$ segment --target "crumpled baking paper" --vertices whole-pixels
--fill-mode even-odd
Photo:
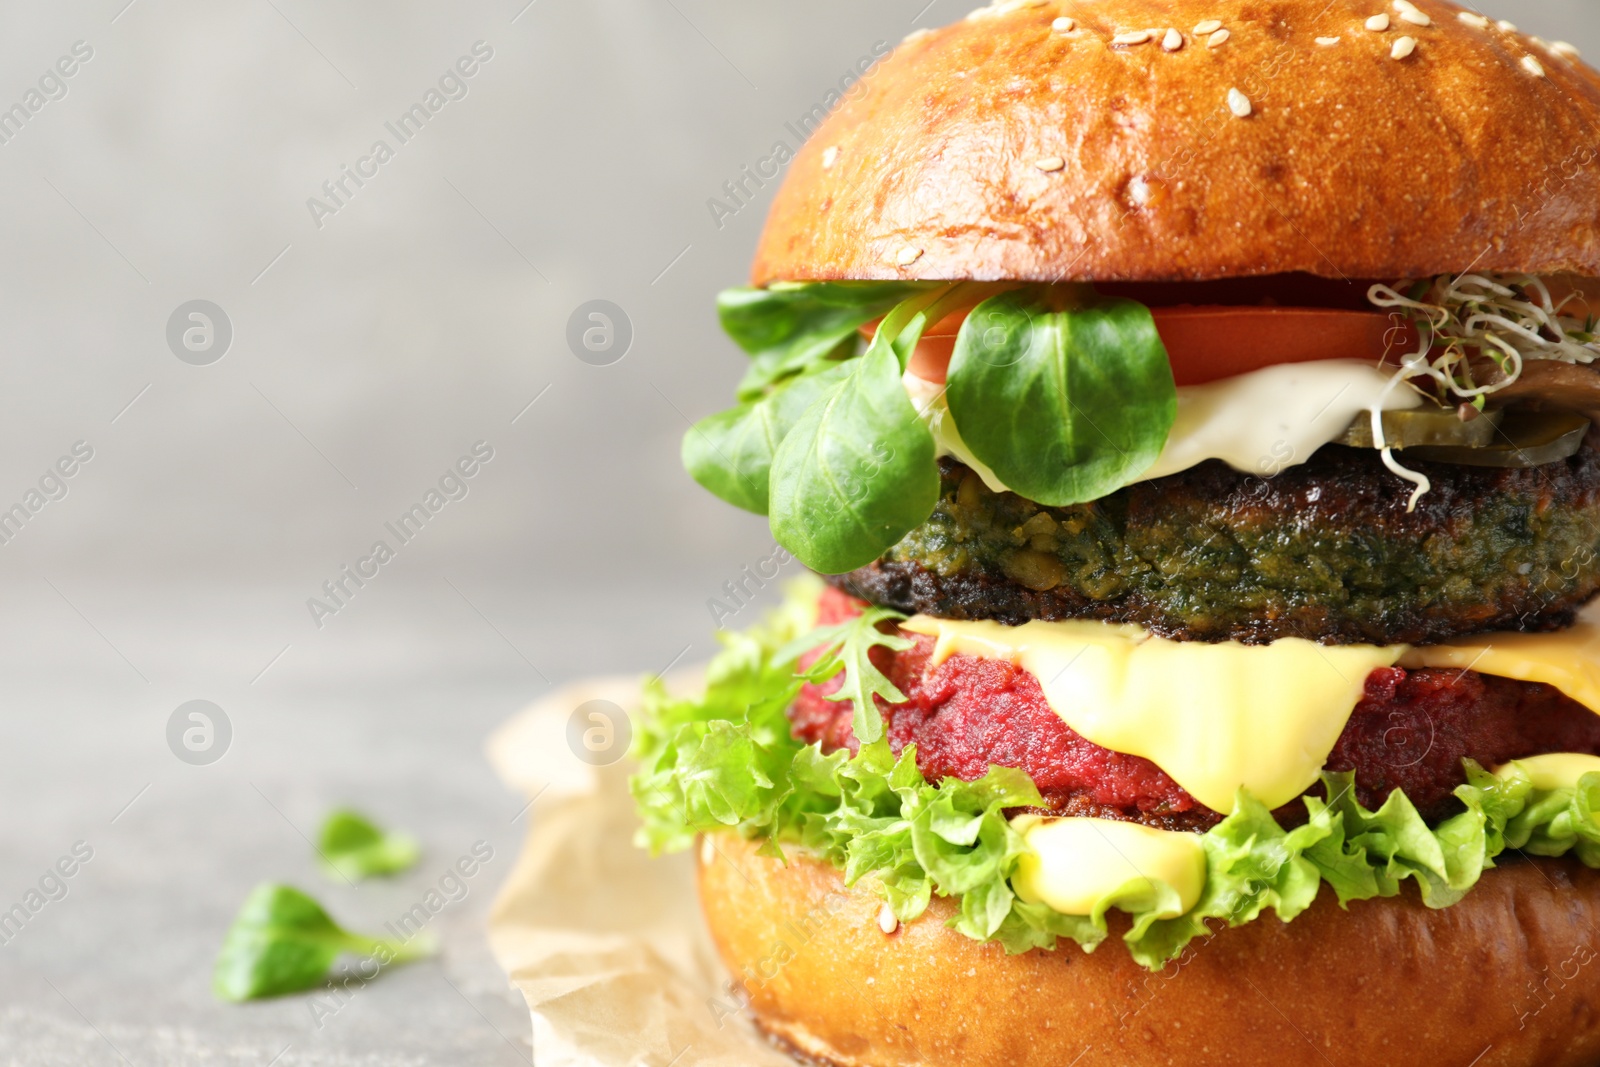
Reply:
[[[794,1062],[761,1039],[738,1009],[739,1002],[704,928],[689,855],[653,858],[630,842],[637,822],[626,784],[634,765],[627,759],[596,767],[578,757],[569,743],[569,718],[587,700],[607,700],[631,714],[638,707],[639,679],[611,678],[575,683],[532,706],[497,731],[489,740],[488,757],[503,780],[532,799],[524,849],[492,909],[489,928],[491,951],[530,1006],[534,1062],[542,1067],[791,1067]]]

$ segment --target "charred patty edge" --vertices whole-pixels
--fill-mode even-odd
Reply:
[[[1463,623],[1417,611],[1376,625],[1344,617],[1315,606],[1293,609],[1270,618],[1240,618],[1221,625],[1194,627],[1173,616],[1163,605],[1136,594],[1115,602],[1093,602],[1069,590],[1033,591],[1012,581],[982,573],[943,578],[919,564],[881,561],[848,574],[824,577],[831,586],[860,599],[910,615],[919,614],[956,621],[994,621],[1017,626],[1028,622],[1086,620],[1139,625],[1157,636],[1174,640],[1259,645],[1294,636],[1327,645],[1388,644],[1428,645],[1493,632],[1547,633],[1572,627],[1581,608],[1600,594],[1600,589],[1589,591],[1560,606],[1547,604],[1536,610],[1511,609]]]

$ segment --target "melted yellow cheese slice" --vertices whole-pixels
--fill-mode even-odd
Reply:
[[[1410,648],[1399,662],[1404,667],[1442,667],[1466,670],[1528,682],[1544,682],[1593,711],[1600,712],[1600,605],[1586,610],[1574,626],[1561,632],[1536,634],[1495,633],[1439,645]]]
[[[1150,759],[1207,808],[1231,813],[1238,788],[1245,787],[1270,808],[1292,801],[1313,784],[1361,695],[1366,677],[1373,669],[1394,665],[1406,647],[1326,646],[1295,638],[1258,646],[1173,641],[1153,636],[1141,628],[1088,621],[1032,622],[1015,627],[992,622],[960,622],[917,616],[901,624],[903,630],[936,637],[935,665],[955,653],[1012,661],[1038,678],[1050,707],[1076,732],[1101,747]]]
[[[1029,815],[1014,819],[1012,824],[1023,836],[1029,850],[1020,857],[1010,880],[1019,897],[1027,903],[1043,903],[1064,915],[1089,915],[1100,900],[1120,890],[1118,906],[1129,912],[1156,906],[1158,886],[1170,887],[1177,895],[1177,904],[1159,911],[1159,918],[1174,918],[1190,910],[1200,897],[1208,874],[1204,849],[1197,834],[1158,830],[1141,824],[1086,818],[1045,818]]]
[[[1597,604],[1569,630],[1546,634],[1492,634],[1434,646],[1324,646],[1296,638],[1255,646],[1175,641],[1154,636],[1140,627],[1087,621],[1031,622],[1020,626],[914,617],[901,624],[904,630],[936,638],[933,665],[956,653],[1013,662],[1038,678],[1050,707],[1077,733],[1103,748],[1148,758],[1205,806],[1224,813],[1232,811],[1237,790],[1243,786],[1270,808],[1292,801],[1313,784],[1363,692],[1365,679],[1373,669],[1389,666],[1453,668],[1549,685],[1600,714],[1600,608]]]

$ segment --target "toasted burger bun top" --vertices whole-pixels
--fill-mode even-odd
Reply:
[[[946,28],[911,38],[864,78],[799,152],[773,206],[753,268],[753,282],[820,279],[1195,280],[1301,271],[1334,278],[1413,277],[1465,270],[1600,275],[1600,77],[1572,55],[1439,0],[1404,5],[1432,22],[1421,26],[1381,0],[1008,0]],[[1146,43],[1117,43],[1118,36],[1160,26]],[[1205,20],[1220,20],[1227,38],[1193,32]],[[1162,43],[1168,26],[1183,35],[1176,52]],[[1388,30],[1366,29],[1369,17],[1387,15]],[[1071,32],[1052,27],[1063,15],[1076,21]]]

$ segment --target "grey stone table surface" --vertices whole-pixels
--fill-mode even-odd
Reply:
[[[0,537],[0,912],[23,904],[78,841],[93,856],[0,947],[0,1065],[513,1064],[529,1060],[527,1016],[484,944],[484,916],[533,812],[494,779],[481,750],[491,729],[559,683],[591,673],[646,672],[710,653],[706,598],[772,548],[762,522],[706,498],[676,461],[685,421],[727,405],[742,359],[717,330],[713,294],[742,281],[772,186],[747,185],[733,217],[715,218],[706,205],[780,140],[882,41],[959,13],[912,0],[748,4],[747,0],[509,0],[192,3],[188,0],[0,0],[0,112],[21,100],[27,117],[0,130],[0,512],[24,503],[32,516]],[[442,955],[383,975],[329,1016],[304,997],[225,1007],[209,991],[210,967],[224,930],[253,884],[281,879],[311,890],[350,928],[375,931],[411,907],[479,839],[495,850],[465,896],[435,917]],[[323,878],[306,839],[334,804],[352,804],[423,839],[424,862],[406,877],[351,888]],[[168,717],[195,698],[223,707],[234,731],[227,755],[210,767],[183,764],[166,747]],[[595,299],[618,306],[631,340],[599,360],[573,350],[568,325]],[[431,492],[448,497],[422,534],[400,539],[387,531]],[[383,538],[397,554],[357,588],[344,577]],[[494,455],[465,485],[445,477],[479,443]],[[211,324],[185,342],[192,300],[209,301]]]
[[[365,659],[347,647],[324,669],[289,652],[256,682],[230,694],[203,687],[228,716],[234,732],[226,755],[209,766],[189,766],[169,752],[163,734],[173,699],[125,699],[132,668],[86,624],[73,636],[90,655],[50,648],[69,632],[8,633],[3,656],[7,742],[0,746],[0,809],[8,814],[0,838],[0,907],[11,908],[75,847],[92,856],[68,878],[45,884],[50,898],[18,929],[5,928],[0,968],[0,1063],[33,1065],[401,1065],[529,1063],[527,1011],[489,954],[483,931],[488,906],[514,861],[534,807],[496,781],[482,753],[486,734],[525,705],[565,678],[627,669],[628,650],[659,646],[659,670],[677,653],[648,633],[671,630],[685,595],[642,599],[634,616],[602,631],[549,616],[571,606],[545,600],[540,627],[526,614],[496,604],[494,624],[470,611],[441,583],[393,590],[394,621],[370,628]],[[437,958],[388,970],[371,983],[244,1005],[219,1004],[210,993],[210,967],[221,937],[246,893],[261,880],[305,887],[350,928],[379,933],[439,886],[442,873],[481,841],[493,851],[481,868],[427,924],[443,946]],[[320,872],[309,842],[322,815],[336,804],[351,804],[422,838],[423,862],[405,876],[347,886]],[[228,643],[193,636],[209,657],[230,658]],[[125,629],[110,614],[95,623],[106,634]],[[251,656],[262,647],[241,635]]]

